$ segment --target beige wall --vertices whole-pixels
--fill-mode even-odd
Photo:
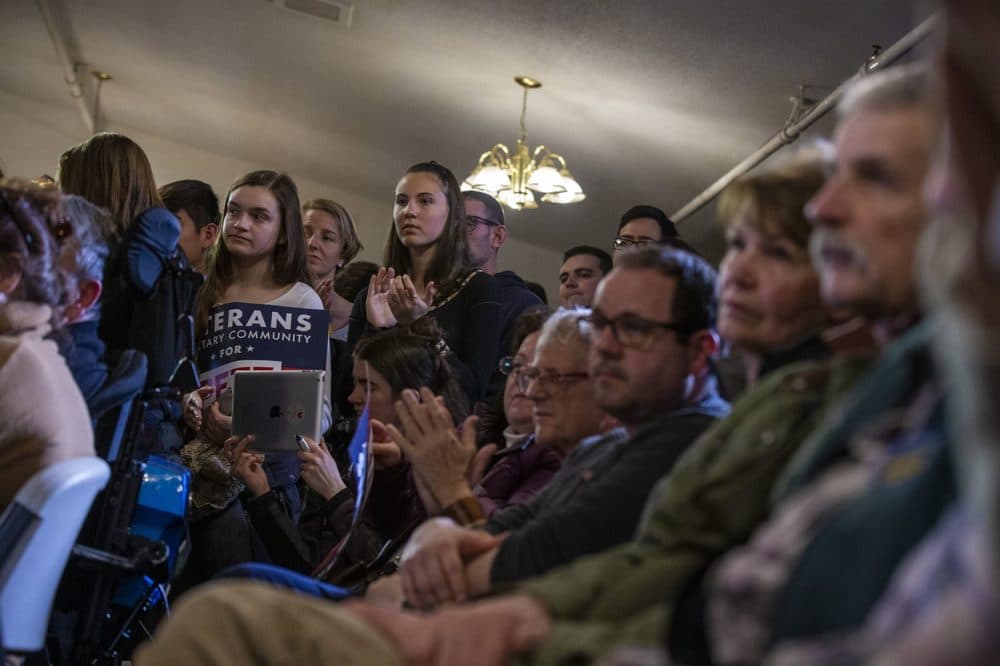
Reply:
[[[0,92],[0,164],[7,175],[32,177],[45,173],[55,176],[58,157],[63,150],[86,139],[87,134],[79,113],[68,98],[65,105],[53,106]],[[207,151],[132,128],[113,125],[108,128],[127,134],[144,148],[152,164],[157,182],[161,184],[184,178],[194,178],[210,183],[219,196],[223,196],[231,182],[243,172],[272,166],[252,163]],[[391,198],[377,200],[293,174],[303,200],[315,197],[332,198],[346,206],[354,215],[365,249],[360,258],[379,262],[391,213]],[[501,269],[513,270],[524,278],[544,284],[552,304],[558,301],[557,278],[560,254],[521,242],[511,238],[500,253]]]

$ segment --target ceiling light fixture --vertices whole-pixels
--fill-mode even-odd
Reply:
[[[513,155],[505,144],[497,144],[481,155],[476,166],[460,187],[463,191],[476,190],[488,193],[512,210],[533,209],[538,207],[535,197],[536,192],[541,195],[541,200],[548,203],[567,204],[582,201],[586,196],[577,182],[570,173],[562,156],[552,152],[544,145],[540,145],[532,151],[528,148],[525,121],[528,90],[541,87],[541,82],[528,76],[517,76],[513,79],[524,89],[519,134]]]

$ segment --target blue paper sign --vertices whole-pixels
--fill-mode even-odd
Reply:
[[[213,385],[219,392],[227,386],[233,373],[246,370],[325,370],[328,351],[328,336],[329,314],[323,310],[235,302],[215,306],[210,310],[208,328],[197,343],[197,359],[203,385]]]
[[[354,522],[360,520],[369,487],[369,479],[371,472],[369,451],[370,429],[370,420],[367,403],[358,421],[356,429],[348,448],[352,468],[356,482],[355,499]]]

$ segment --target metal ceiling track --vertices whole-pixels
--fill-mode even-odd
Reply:
[[[64,73],[64,80],[70,91],[70,95],[76,103],[88,131],[93,134],[96,128],[95,114],[88,102],[83,85],[77,76],[77,67],[73,57],[71,57],[66,37],[61,29],[49,0],[36,0],[36,4],[44,22],[49,35]]]
[[[856,74],[842,83],[826,97],[811,107],[796,120],[786,125],[758,149],[745,158],[709,187],[671,215],[673,222],[678,223],[689,217],[709,203],[734,180],[745,174],[782,148],[798,139],[801,133],[834,108],[850,85],[858,79],[884,69],[898,60],[929,35],[940,19],[936,13],[924,21],[887,49],[868,58]]]

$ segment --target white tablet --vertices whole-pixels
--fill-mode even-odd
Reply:
[[[300,434],[318,441],[321,436],[321,425],[324,391],[324,370],[304,371],[239,371],[233,375],[233,434],[240,436],[253,434],[256,439],[251,449],[265,451],[298,451],[295,435]]]

